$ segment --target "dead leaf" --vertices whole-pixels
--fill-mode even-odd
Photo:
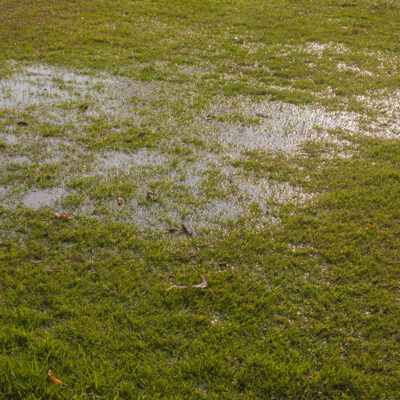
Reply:
[[[365,224],[366,228],[376,228],[376,225],[368,223]]]
[[[266,114],[258,113],[256,113],[257,118],[258,117],[265,118],[270,118],[270,116]]]
[[[42,269],[42,271],[47,272],[53,273],[54,272],[63,272],[62,270],[56,269]]]
[[[17,122],[17,125],[26,127],[27,125],[28,127],[28,123],[24,121],[21,121]]]
[[[72,258],[70,261],[74,263],[84,263],[86,262],[85,259],[78,257],[76,258]]]
[[[122,205],[123,203],[123,198],[122,197],[118,197],[117,202],[118,200],[118,205]]]
[[[157,201],[158,199],[158,197],[156,193],[151,191],[147,191],[147,196],[146,194],[147,199],[154,200],[152,201]]]
[[[117,296],[119,296],[119,293],[116,291],[110,288],[108,285],[104,284],[103,285],[104,289],[105,288],[112,293]]]
[[[179,232],[180,230],[180,228],[172,227],[173,228],[168,228],[167,231],[168,233],[172,233]]]
[[[183,223],[182,223],[180,227],[179,228],[175,227],[168,228],[167,231],[168,233],[172,233],[181,232],[186,234],[190,236],[192,236],[192,234]]]
[[[186,227],[182,222],[181,226],[181,230],[180,228],[181,232],[182,232],[190,236],[192,236],[192,234]]]
[[[56,378],[52,375],[52,371],[49,369],[47,374],[50,380],[54,383],[60,386],[68,387],[67,386],[69,385],[65,383]]]
[[[199,288],[204,289],[202,288],[207,288],[208,284],[206,279],[203,275],[202,278],[202,282],[199,284],[185,286],[183,285],[175,285],[171,286],[166,290],[168,291],[172,289],[182,289],[195,288]]]
[[[55,215],[54,213],[55,217],[60,219],[67,220],[72,220],[72,217],[66,214],[55,213]]]
[[[189,251],[188,254],[189,257],[192,258],[196,258],[198,256],[198,252],[196,251]]]

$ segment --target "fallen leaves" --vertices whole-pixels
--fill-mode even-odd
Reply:
[[[71,220],[74,219],[70,216],[66,214],[54,213],[54,216],[59,219],[66,220]]]
[[[169,233],[172,233],[181,232],[186,234],[190,236],[192,236],[192,234],[183,223],[182,223],[180,227],[172,227],[167,229],[168,234]]]
[[[208,284],[208,283],[205,277],[203,275],[202,278],[202,282],[199,284],[184,286],[186,285],[174,285],[167,288],[167,291],[169,291],[173,289],[182,289],[197,288],[204,289],[202,288],[207,288]]]
[[[365,226],[366,228],[370,228],[371,229],[376,228],[376,225],[368,223],[366,223]]]
[[[123,200],[124,201],[122,197],[118,197],[117,200],[119,206],[123,204]]]
[[[190,236],[192,236],[192,234],[182,222],[180,230],[182,230],[180,231]]]
[[[80,257],[74,257],[76,258],[72,258],[70,261],[73,263],[85,263],[86,261],[86,260]]]
[[[153,201],[157,201],[158,200],[158,196],[155,192],[149,191],[147,191],[146,198]]]
[[[66,387],[69,385],[56,378],[52,375],[52,371],[49,369],[47,374],[49,379],[55,384]]]

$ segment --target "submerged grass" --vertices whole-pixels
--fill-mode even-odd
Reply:
[[[128,399],[132,398],[299,399],[396,399],[400,397],[399,294],[399,242],[400,152],[392,119],[374,110],[361,97],[393,93],[398,87],[398,40],[400,4],[396,1],[210,1],[0,1],[0,82],[10,82],[30,67],[46,64],[56,79],[50,83],[47,74],[27,89],[21,108],[8,102],[17,96],[0,93],[0,352],[0,398],[5,399]],[[320,127],[308,126],[307,134],[288,149],[272,147],[264,132],[280,120],[285,127],[274,130],[279,140],[297,133],[296,125],[311,107],[320,116],[322,105],[332,110],[353,111],[366,120],[350,129],[332,124]],[[65,191],[66,196],[45,207],[34,209],[23,206],[23,197],[33,192]],[[47,87],[54,91],[47,102],[30,103],[25,99],[38,99],[32,89]],[[169,286],[199,284],[203,274],[209,283],[206,289],[165,291]],[[273,196],[257,197],[256,185],[266,181],[276,189]],[[261,147],[237,145],[241,132],[264,143]],[[85,83],[73,83],[84,74],[96,83],[101,73],[106,82],[89,90]],[[180,227],[200,210],[211,219]],[[60,387],[46,379],[48,369],[68,387]],[[73,220],[55,218],[54,211],[72,213]],[[215,209],[233,218],[217,220]],[[283,120],[285,109],[299,118]],[[59,71],[70,72],[71,84]]]

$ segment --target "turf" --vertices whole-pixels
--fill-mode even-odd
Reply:
[[[72,96],[47,114],[49,105],[5,109],[1,104],[0,129],[22,140],[16,144],[3,135],[0,141],[1,165],[0,187],[9,190],[0,208],[0,399],[140,399],[144,398],[199,399],[396,399],[400,397],[399,210],[400,152],[396,135],[396,117],[373,103],[394,96],[399,86],[400,6],[398,1],[305,0],[167,1],[0,0],[0,76],[3,80],[31,65],[44,65],[94,76],[116,77],[118,87],[108,100],[109,87],[97,86],[94,97],[74,94],[75,88],[61,79],[53,82],[61,92]],[[258,104],[264,101],[362,114],[367,128],[358,125],[356,133],[335,127],[329,133],[335,141],[306,141],[298,151],[265,151],[250,148],[234,160],[227,159],[223,142],[209,144],[207,137],[228,127],[263,126],[264,114],[247,112],[243,103]],[[212,224],[210,220],[194,221],[187,233],[176,222],[210,203],[242,196],[246,214]],[[29,190],[48,190],[61,187],[68,193],[58,207],[72,215],[72,220],[55,218],[53,207],[29,209],[18,202]],[[266,178],[277,187],[296,187],[296,197],[259,199],[235,186],[235,180],[248,185]],[[153,164],[132,170],[112,164],[102,176],[91,173],[97,159],[103,167],[118,155],[139,152]],[[102,116],[101,99],[119,109],[113,98],[127,91],[125,82],[135,82],[140,92],[130,93],[125,110],[136,112],[110,120]],[[192,181],[166,179],[174,171],[184,177],[200,155],[212,154],[218,160],[197,178],[198,193],[191,193]],[[205,275],[208,288],[166,291],[169,286],[198,284]],[[147,209],[152,220],[148,230],[135,210]],[[68,387],[57,386],[46,377],[48,369]],[[178,219],[164,211],[178,204]],[[46,162],[53,145],[59,158]],[[50,115],[65,116],[65,123],[51,121]],[[99,113],[91,115],[82,110],[87,105]],[[118,195],[125,200],[121,208],[115,203]],[[91,203],[90,213],[81,205]],[[228,172],[217,167],[221,162]]]

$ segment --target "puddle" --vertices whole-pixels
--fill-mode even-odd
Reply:
[[[258,202],[262,209],[263,203],[270,200],[280,204],[284,204],[290,202],[303,203],[312,198],[312,196],[303,192],[299,189],[292,186],[286,183],[273,183],[266,179],[262,179],[256,183],[243,181],[238,183],[238,187],[240,188],[241,192],[246,194],[251,202]]]
[[[29,162],[32,149],[39,164],[60,162],[53,168],[63,180],[55,185],[66,187],[77,178],[87,177],[84,173],[96,178],[86,180],[78,186],[85,204],[71,205],[74,209],[67,211],[92,217],[122,221],[136,225],[142,230],[164,231],[171,226],[179,226],[183,222],[192,232],[201,229],[217,229],[242,218],[255,226],[271,223],[270,211],[273,207],[290,202],[301,204],[313,199],[300,189],[287,184],[249,177],[240,167],[233,168],[232,161],[242,158],[248,150],[283,152],[289,154],[300,150],[308,140],[336,140],[326,132],[339,128],[352,132],[359,131],[359,115],[341,112],[327,112],[319,108],[265,101],[255,103],[244,96],[233,99],[215,98],[210,110],[200,111],[192,118],[189,106],[187,115],[173,113],[174,104],[181,106],[193,93],[183,93],[175,104],[172,95],[179,86],[174,86],[164,92],[156,92],[160,87],[153,83],[140,83],[123,78],[100,74],[93,76],[51,67],[37,65],[25,68],[0,81],[0,108],[24,112],[28,106],[35,106],[29,117],[61,124],[72,124],[68,132],[69,139],[37,136],[28,132],[24,133],[10,125],[3,136],[8,143],[17,144],[21,154],[10,158],[17,163]],[[128,102],[131,96],[140,97],[147,111],[152,110],[144,118],[148,129],[166,131],[165,139],[157,143],[158,148],[140,149],[126,153],[107,149],[97,153],[74,141],[74,136],[86,137],[86,127],[92,123],[91,118],[101,117],[114,120],[110,126],[124,127],[119,118],[125,117],[139,125],[142,117],[137,118],[137,103]],[[16,197],[20,196],[25,206],[36,210],[59,202],[68,193],[60,187],[36,190],[25,194],[22,187],[15,189]],[[67,102],[79,102],[84,99],[90,105],[84,113]],[[145,197],[148,190],[156,191],[159,200],[151,201]],[[123,195],[124,203],[119,207],[116,198]],[[232,117],[236,113],[246,117],[238,121]],[[255,220],[254,211],[261,211]],[[205,118],[208,113],[217,118]],[[80,162],[85,168],[79,170]],[[217,117],[228,115],[227,119]],[[97,186],[103,186],[97,193]]]
[[[1,134],[1,140],[5,142],[6,144],[13,145],[18,144],[20,141],[20,137],[16,135],[12,134]]]
[[[42,207],[46,207],[51,206],[61,199],[65,194],[64,189],[60,188],[53,188],[49,189],[40,189],[34,190],[28,193],[23,197],[22,202],[26,207],[36,210],[40,209]]]
[[[103,73],[92,75],[44,65],[32,65],[18,69],[10,76],[0,80],[0,109],[17,111],[21,112],[30,107],[36,107],[33,111],[38,121],[55,125],[73,125],[77,127],[83,125],[92,119],[103,118],[114,119],[118,117],[131,117],[135,108],[130,102],[131,97],[151,97],[160,88],[154,83],[137,82],[121,77],[116,77]],[[87,109],[83,112],[80,106],[83,102],[88,105]]]
[[[11,157],[4,157],[0,159],[0,165],[15,164],[27,164],[31,163],[31,161],[28,157],[24,156],[15,156]]]
[[[371,76],[375,75],[370,71],[366,70],[363,70],[356,66],[350,66],[344,63],[340,63],[337,65],[337,69],[340,71],[351,71],[357,73],[361,75]]]
[[[220,132],[217,138],[220,145],[224,146],[229,145],[240,150],[260,150],[282,151],[290,154],[298,150],[305,143],[311,140],[335,142],[335,139],[326,132],[338,128],[354,133],[359,129],[358,115],[354,113],[338,112],[326,112],[315,107],[302,107],[294,105],[275,102],[262,102],[264,103],[246,104],[242,105],[241,111],[244,115],[253,116],[261,115],[262,122],[257,126],[228,127]]]
[[[133,153],[113,152],[108,152],[103,155],[98,154],[96,157],[97,161],[96,166],[97,171],[105,171],[113,169],[123,169],[125,170],[134,167],[162,167],[167,163],[168,157],[156,151],[152,151],[145,149],[140,149]]]
[[[378,112],[379,114],[370,125],[370,130],[365,134],[390,139],[400,139],[400,89],[390,93],[384,90],[379,93],[376,93],[372,96],[358,96],[357,99],[373,112]]]

